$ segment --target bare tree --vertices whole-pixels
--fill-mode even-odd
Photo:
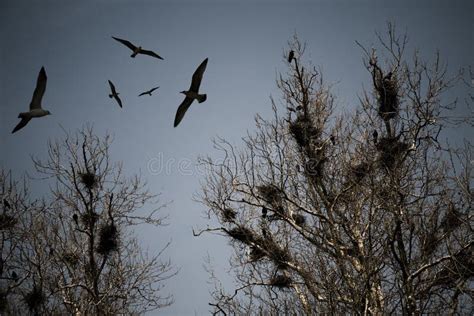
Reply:
[[[22,233],[21,245],[15,255],[17,262],[21,262],[26,280],[18,288],[20,311],[36,314],[61,315],[115,315],[119,314],[136,315],[168,306],[173,301],[171,296],[163,293],[164,281],[173,276],[176,272],[170,262],[161,260],[162,253],[168,246],[168,242],[158,254],[151,256],[143,250],[134,234],[133,227],[140,224],[163,225],[163,217],[158,217],[157,213],[164,205],[158,203],[157,196],[147,191],[145,182],[138,176],[128,178],[124,175],[121,163],[111,163],[109,149],[112,139],[108,136],[102,139],[94,135],[92,128],[87,127],[74,134],[67,133],[64,139],[49,143],[47,161],[34,159],[35,168],[50,187],[50,195],[45,197],[40,207],[18,206],[24,215],[16,222],[16,229]]]
[[[272,99],[274,117],[269,120],[256,116],[256,132],[245,137],[243,148],[239,149],[223,139],[215,140],[215,146],[223,153],[221,159],[203,158],[201,162],[209,171],[200,199],[208,209],[207,215],[220,224],[198,231],[195,235],[208,232],[227,236],[234,251],[230,263],[238,286],[232,290],[223,288],[217,280],[211,304],[214,314],[345,314],[368,315],[395,314],[469,314],[473,309],[473,276],[474,270],[472,212],[472,146],[468,141],[454,146],[440,138],[449,128],[473,124],[472,111],[464,116],[454,116],[455,102],[447,101],[446,92],[461,80],[460,73],[450,78],[437,53],[432,63],[423,62],[417,53],[410,59],[405,58],[406,36],[398,37],[393,26],[389,24],[387,36],[378,36],[380,49],[367,50],[362,46],[372,89],[363,92],[358,109],[350,114],[334,115],[335,98],[315,67],[303,65],[305,46],[295,37],[289,44],[295,58],[289,60],[289,72],[277,80],[286,110],[283,116]]]

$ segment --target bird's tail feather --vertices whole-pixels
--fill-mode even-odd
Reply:
[[[206,101],[207,97],[207,94],[201,94],[199,95],[198,95],[197,99],[199,103],[201,103],[205,101]]]

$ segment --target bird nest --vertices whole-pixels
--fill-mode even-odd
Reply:
[[[251,261],[257,261],[265,257],[265,253],[261,248],[254,246],[252,246],[250,250],[250,254],[249,256]]]
[[[68,265],[72,266],[76,266],[79,262],[79,255],[73,252],[65,252],[62,257],[63,261],[67,263]]]
[[[370,165],[366,162],[362,162],[358,164],[355,164],[357,165],[351,167],[350,176],[352,181],[356,183],[358,183],[369,173],[370,169]]]
[[[92,211],[91,212],[87,212],[83,214],[81,214],[81,220],[84,225],[88,227],[91,226],[92,226],[98,221],[99,217],[100,216],[96,213]]]
[[[390,73],[383,77],[383,79],[381,75],[376,81],[375,87],[377,92],[378,103],[379,103],[378,113],[383,120],[387,121],[397,116],[398,114],[399,108],[398,85],[396,79]]]
[[[17,219],[12,216],[5,214],[0,214],[0,230],[6,230],[11,228],[15,226],[17,222]]]
[[[391,169],[397,164],[409,148],[408,144],[400,141],[395,137],[385,137],[381,138],[377,145],[377,148],[380,152],[380,160],[383,165]]]
[[[245,227],[241,226],[239,226],[227,231],[227,234],[234,239],[239,241],[245,244],[249,244],[256,240],[253,232],[249,229]]]
[[[24,296],[24,300],[30,311],[37,311],[40,306],[45,302],[45,296],[41,288],[35,285],[30,292],[29,292]]]
[[[275,186],[270,184],[271,185],[265,185],[257,186],[257,190],[264,200],[271,204],[277,203],[281,201],[282,197],[281,195],[281,191],[276,187]]]
[[[298,145],[303,148],[309,146],[313,139],[317,139],[320,135],[320,129],[316,128],[308,117],[303,115],[299,115],[295,120],[289,123],[289,130],[291,134],[294,138]]]
[[[79,174],[81,183],[88,189],[90,189],[90,190],[96,187],[98,183],[98,177],[94,174],[90,172],[84,172],[86,173],[81,173]]]
[[[237,213],[232,209],[227,207],[223,209],[221,213],[222,214],[222,218],[224,222],[231,222],[235,220]]]
[[[280,288],[280,289],[289,288],[291,287],[293,281],[292,281],[291,277],[283,275],[280,274],[275,276],[270,280],[270,284],[273,286]]]
[[[118,251],[118,232],[116,226],[113,224],[106,224],[101,227],[99,234],[99,243],[97,249],[98,254],[106,255],[113,251]]]
[[[292,213],[292,217],[296,224],[300,226],[304,225],[306,221],[306,217],[303,215],[298,213],[294,213],[293,215]]]

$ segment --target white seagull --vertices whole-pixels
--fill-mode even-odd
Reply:
[[[23,112],[19,113],[18,118],[21,118],[21,120],[15,127],[12,132],[12,134],[25,127],[32,118],[41,117],[52,114],[48,111],[42,109],[41,104],[42,98],[44,94],[46,88],[47,78],[46,73],[44,67],[42,67],[38,75],[36,86],[33,95],[32,99],[30,103],[30,110],[27,112]]]
[[[181,93],[185,94],[185,98],[180,105],[176,113],[174,124],[174,127],[178,126],[178,125],[183,118],[186,112],[192,103],[196,98],[199,103],[204,102],[207,98],[207,94],[199,94],[199,88],[202,80],[203,74],[207,66],[208,58],[206,58],[199,66],[194,73],[192,77],[191,85],[188,91],[181,91]]]
[[[140,46],[138,46],[138,47],[131,43],[130,41],[118,38],[112,36],[112,38],[126,46],[133,51],[132,55],[129,57],[135,58],[137,54],[143,54],[147,55],[163,60],[163,58],[154,52],[149,50],[145,50]]]

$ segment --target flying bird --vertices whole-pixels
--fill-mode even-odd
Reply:
[[[117,38],[112,36],[112,38],[126,46],[133,51],[132,55],[129,57],[135,58],[137,54],[142,54],[150,56],[163,60],[163,58],[154,52],[149,50],[142,49],[142,47],[140,46],[136,46],[129,41],[123,39]]]
[[[289,53],[288,59],[288,63],[291,63],[294,58],[294,52],[292,49]]]
[[[32,118],[41,117],[52,114],[48,111],[42,109],[41,104],[42,98],[45,92],[46,87],[47,79],[46,73],[44,67],[42,67],[38,75],[36,86],[33,95],[32,99],[30,103],[30,108],[28,112],[23,112],[19,113],[18,118],[21,118],[21,120],[15,127],[12,132],[12,134],[25,127]]]
[[[114,98],[117,102],[122,109],[122,102],[118,95],[120,94],[118,93],[117,93],[114,85],[109,79],[108,81],[111,91],[110,95],[109,93],[109,98]]]
[[[206,66],[207,66],[208,58],[206,58],[199,66],[194,73],[192,77],[192,81],[190,87],[188,91],[181,91],[181,93],[185,94],[185,98],[180,105],[177,110],[174,123],[174,127],[178,126],[190,106],[195,99],[200,103],[204,102],[207,98],[207,94],[199,94],[199,89]]]
[[[147,91],[143,92],[140,94],[138,95],[140,96],[147,95],[152,96],[152,92],[159,88],[160,87],[155,87]]]

